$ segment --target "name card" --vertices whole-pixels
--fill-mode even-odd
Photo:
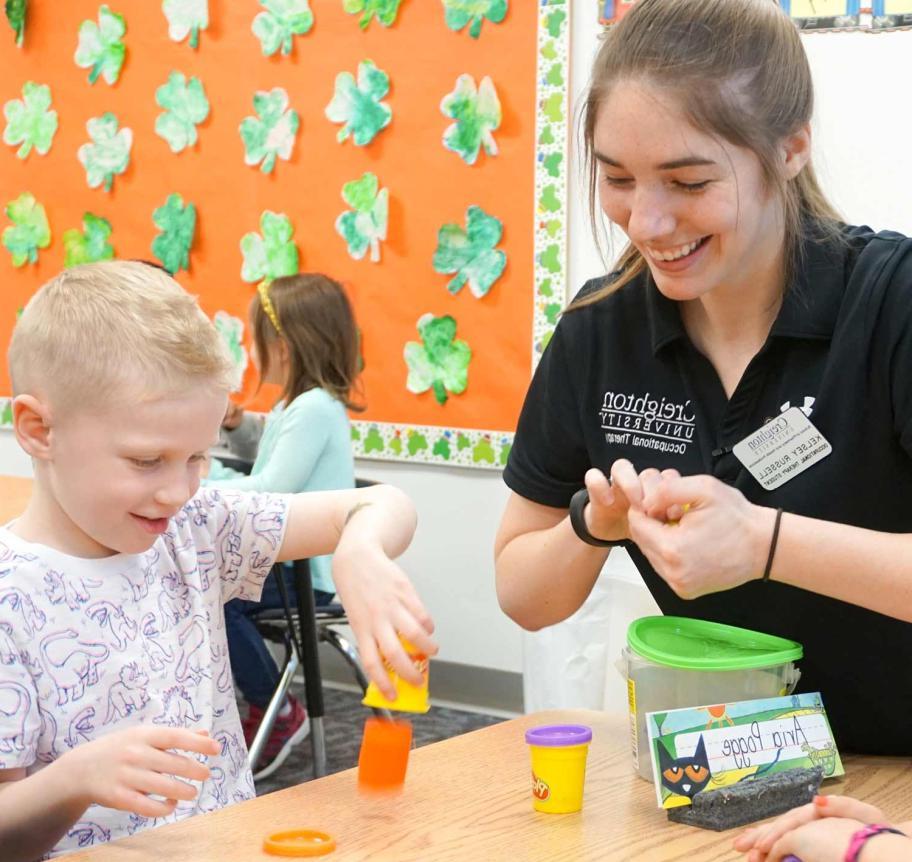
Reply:
[[[845,774],[819,692],[647,713],[647,725],[658,806],[666,809],[690,804],[697,793],[708,792],[792,768],[821,766],[825,778]]]

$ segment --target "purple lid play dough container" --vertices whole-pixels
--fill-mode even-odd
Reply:
[[[592,738],[592,731],[589,726],[567,724],[565,725],[551,725],[541,726],[530,729],[525,732],[525,740],[528,744],[538,746],[553,747],[579,745],[589,743]]]

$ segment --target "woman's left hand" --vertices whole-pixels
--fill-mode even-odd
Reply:
[[[681,598],[689,599],[733,588],[762,575],[768,554],[775,516],[775,510],[753,505],[737,490],[708,475],[681,477],[667,471],[645,484],[642,506],[628,511],[629,534],[656,571]]]

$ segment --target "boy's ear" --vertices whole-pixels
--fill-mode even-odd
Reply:
[[[13,422],[14,429],[18,442],[28,455],[32,457],[47,460],[50,456],[50,413],[48,405],[40,399],[32,395],[24,394],[15,397],[12,402]]]

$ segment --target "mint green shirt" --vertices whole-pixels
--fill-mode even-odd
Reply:
[[[352,488],[354,484],[354,468],[348,416],[343,405],[323,389],[315,388],[300,395],[286,407],[281,401],[267,416],[250,476],[226,467],[214,458],[205,485],[210,487],[285,493]],[[330,593],[336,592],[331,577],[331,555],[310,558],[313,587]]]

